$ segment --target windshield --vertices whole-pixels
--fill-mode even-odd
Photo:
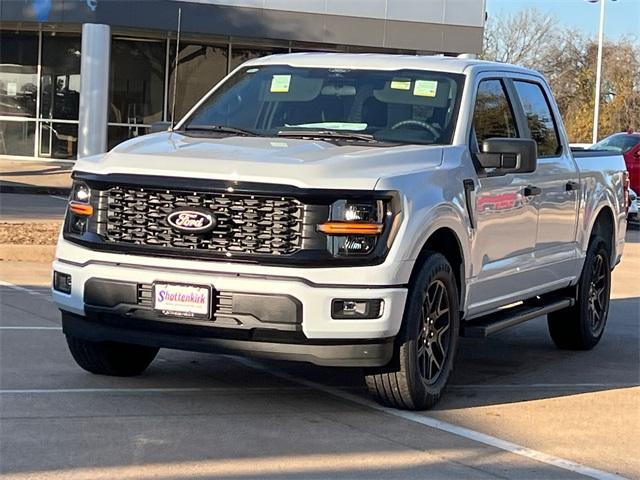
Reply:
[[[598,143],[594,144],[590,149],[595,150],[608,150],[622,153],[626,153],[640,143],[640,136],[624,134],[616,134],[602,140]]]
[[[333,68],[297,68],[288,66],[270,65],[245,68],[239,71],[212,94],[182,125],[183,130],[204,130],[233,134],[229,128],[263,136],[309,136],[313,133],[337,141],[346,139],[365,141],[365,136],[372,141],[425,144],[451,144],[464,76],[460,75],[416,70],[382,71]]]

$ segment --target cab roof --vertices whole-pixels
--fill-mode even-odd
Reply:
[[[271,55],[250,60],[242,65],[244,66],[273,65],[289,65],[294,67],[367,69],[376,70],[393,70],[408,69],[438,71],[450,73],[468,74],[474,71],[496,71],[525,73],[540,76],[537,72],[526,68],[508,64],[474,59],[442,56],[422,56],[383,54],[320,53],[295,53]]]

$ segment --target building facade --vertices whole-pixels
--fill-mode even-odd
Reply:
[[[107,45],[84,44],[102,53],[94,66],[85,58],[83,68],[96,68],[98,74],[108,76],[108,91],[103,93],[107,127],[107,149],[131,137],[147,133],[152,122],[171,120],[173,89],[176,82],[175,117],[181,117],[206,92],[229,72],[248,59],[268,54],[304,51],[382,52],[412,54],[444,54],[477,53],[481,50],[486,0],[0,0],[0,158],[39,158],[72,160],[77,157],[79,137],[92,126],[80,112],[82,94],[88,95],[87,69],[81,77],[83,25],[97,24],[108,27]],[[181,13],[181,35],[177,62],[176,43],[179,9]],[[173,73],[178,63],[177,79]]]

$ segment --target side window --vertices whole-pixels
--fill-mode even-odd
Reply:
[[[518,137],[518,134],[512,109],[501,80],[484,80],[479,85],[477,95],[473,122],[476,137],[479,148],[485,140],[493,137],[506,138],[513,138]]]
[[[513,81],[526,116],[532,139],[538,144],[538,156],[553,156],[559,154],[561,150],[558,133],[550,107],[544,92],[539,84],[522,81]]]

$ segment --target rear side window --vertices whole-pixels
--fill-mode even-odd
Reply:
[[[484,80],[479,85],[476,100],[474,116],[474,127],[479,148],[485,139],[496,137],[503,138],[513,138],[518,137],[518,134],[512,109],[505,91],[503,84],[500,80]]]
[[[528,124],[531,134],[532,139],[538,144],[538,156],[553,156],[559,154],[561,150],[558,133],[548,100],[539,84],[521,81],[515,81],[514,84],[522,105]]]

